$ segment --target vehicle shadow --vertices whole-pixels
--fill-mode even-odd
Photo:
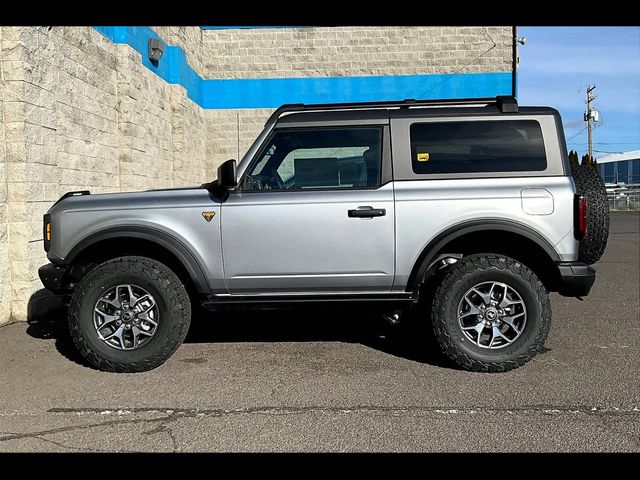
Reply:
[[[201,312],[194,316],[185,343],[275,342],[333,342],[358,343],[390,355],[442,367],[451,367],[439,352],[428,324],[424,319],[428,318],[427,313],[418,309],[404,313],[400,324],[391,325],[382,318],[382,310],[373,308],[339,307],[296,306],[292,308],[261,310],[239,308],[235,311]],[[32,337],[40,339],[55,339],[55,347],[66,358],[81,365],[89,366],[75,349],[66,324],[67,306],[57,297],[45,290],[41,290],[31,295],[26,333]]]
[[[89,366],[75,348],[66,323],[67,306],[61,298],[44,289],[41,289],[32,294],[28,303],[27,326],[26,333],[34,338],[47,340],[54,339],[56,350],[66,358],[74,362],[85,366]]]

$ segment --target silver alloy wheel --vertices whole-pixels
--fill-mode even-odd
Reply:
[[[520,336],[526,325],[527,315],[526,307],[519,293],[512,287],[504,283],[490,281],[477,284],[467,291],[462,298],[458,307],[458,323],[464,335],[476,345],[481,348],[498,349],[511,344]]]
[[[157,331],[159,319],[159,312],[157,304],[152,295],[142,288],[136,285],[122,284],[113,287],[105,291],[97,301],[94,308],[94,326],[100,339],[113,348],[120,350],[132,350],[147,344]]]

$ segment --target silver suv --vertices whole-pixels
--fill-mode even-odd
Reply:
[[[512,96],[487,99],[316,105],[285,105],[274,112],[242,161],[228,160],[219,167],[217,180],[197,187],[129,193],[91,195],[87,192],[68,192],[44,216],[45,249],[51,263],[38,270],[45,288],[69,298],[69,325],[76,347],[93,366],[107,371],[134,372],[153,369],[168,359],[185,338],[194,309],[217,309],[230,304],[261,304],[307,302],[376,302],[381,313],[424,304],[424,322],[430,322],[441,349],[453,362],[464,369],[493,372],[505,371],[522,365],[542,349],[551,324],[550,290],[568,296],[586,296],[595,280],[594,264],[605,248],[608,224],[604,186],[590,172],[570,168],[559,112],[547,107],[519,107]]]

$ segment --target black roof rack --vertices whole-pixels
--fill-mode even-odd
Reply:
[[[276,109],[268,119],[266,124],[273,122],[279,118],[282,114],[291,112],[306,111],[349,110],[353,109],[402,108],[447,105],[445,106],[468,105],[491,104],[496,106],[502,113],[518,113],[518,104],[516,98],[512,96],[495,96],[497,97],[454,99],[434,99],[426,100],[406,99],[398,101],[365,102],[345,103],[321,104],[285,104]]]

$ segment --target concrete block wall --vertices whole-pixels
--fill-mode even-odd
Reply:
[[[47,262],[41,242],[30,242],[42,238],[42,216],[52,203],[67,191],[89,189],[95,193],[196,185],[215,179],[217,165],[229,158],[241,158],[262,128],[273,108],[221,110],[205,109],[191,100],[182,85],[170,84],[142,64],[141,55],[129,45],[114,43],[91,27],[0,27],[0,324],[12,320],[27,320],[31,295],[42,288],[36,269]],[[476,72],[509,72],[511,67],[511,27],[359,27],[203,30],[198,27],[162,27],[151,27],[167,43],[184,49],[188,65],[203,79],[397,75]]]
[[[0,56],[0,322],[9,318],[11,309],[10,306],[11,291],[9,257],[8,218],[7,198],[8,200],[8,189],[6,169],[5,139],[4,116],[3,112],[5,84],[2,67],[2,57]],[[0,55],[2,54],[2,39],[3,27],[0,27]]]
[[[117,58],[118,137],[120,142],[118,153],[120,168],[120,188],[124,191],[171,187],[173,180],[173,171],[171,91],[172,87],[150,71],[140,63],[138,53],[125,45],[118,45],[120,53]]]
[[[173,155],[172,164],[174,174],[172,181],[172,186],[198,186],[215,178],[215,173],[206,167],[210,161],[206,151],[206,140],[211,134],[208,128],[205,111],[185,96],[184,90],[180,87],[173,86],[171,90],[171,133],[172,151]]]
[[[263,128],[265,122],[274,109],[239,109],[235,110],[210,110],[206,111],[207,130],[208,134],[206,148],[207,166],[206,175],[212,179],[217,177],[217,167],[227,159],[241,159]]]
[[[115,47],[87,29],[67,28],[17,28],[3,27],[2,64],[6,86],[3,106],[7,160],[8,198],[8,228],[10,241],[11,319],[26,320],[28,303],[32,294],[42,287],[36,274],[38,267],[46,262],[41,242],[30,242],[42,238],[42,216],[53,202],[68,190],[90,189],[95,192],[119,190],[118,168],[117,105],[115,82]]]
[[[140,55],[127,45],[114,44],[90,27],[34,27],[30,28],[2,27],[0,31],[0,62],[2,77],[0,172],[0,322],[27,319],[29,298],[42,287],[37,275],[37,268],[47,262],[41,242],[29,242],[42,238],[42,216],[54,201],[67,191],[89,189],[94,193],[135,190],[199,184],[205,182],[205,121],[202,109],[187,98],[183,87],[169,84],[142,65]]]
[[[511,71],[512,27],[378,27],[342,27],[209,30],[203,31],[203,61],[207,78],[263,78],[286,77],[397,75],[422,74],[490,72],[506,72]]]

